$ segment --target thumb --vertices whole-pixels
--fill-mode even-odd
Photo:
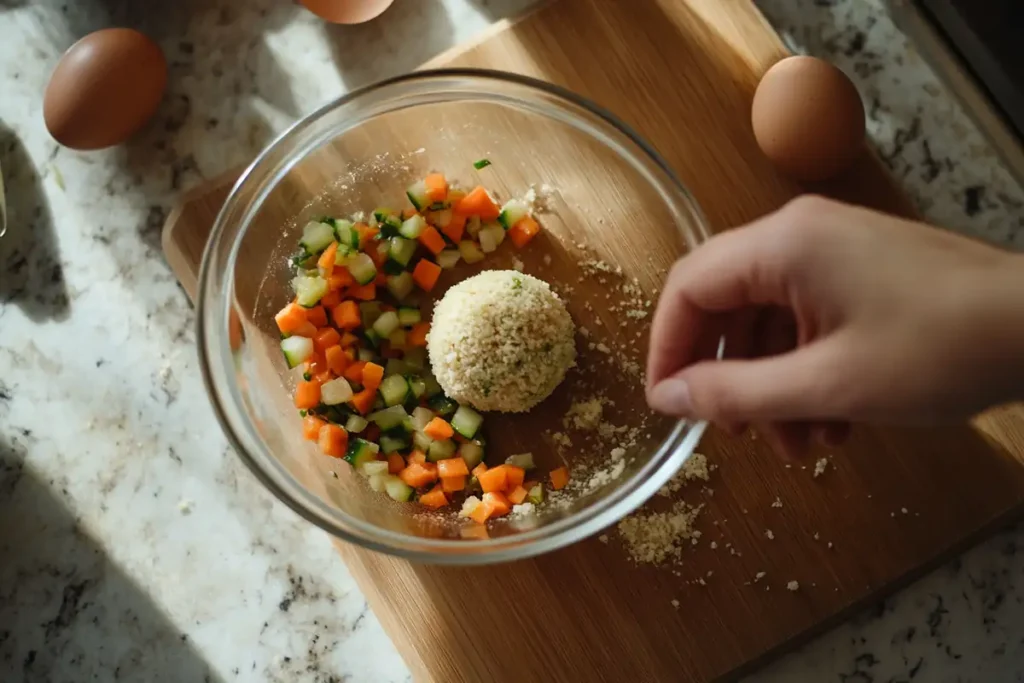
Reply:
[[[818,341],[785,354],[753,360],[730,360],[701,362],[684,369],[658,383],[649,392],[648,401],[653,410],[674,416],[723,423],[842,418],[839,371],[844,368],[835,337]]]

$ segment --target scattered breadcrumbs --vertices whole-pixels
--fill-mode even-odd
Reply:
[[[680,602],[676,599],[671,599],[671,604],[674,608],[678,609],[680,606]]]
[[[764,533],[765,537],[769,540],[774,540],[774,535],[771,529],[766,529]]]
[[[679,559],[685,545],[690,545],[699,538],[700,533],[693,525],[703,506],[691,506],[680,500],[668,512],[640,513],[629,516],[620,521],[617,527],[624,541],[626,548],[634,562],[659,564],[670,558]]]
[[[599,541],[605,544],[609,543],[609,538],[607,534],[603,534],[598,537]]]
[[[794,580],[788,582],[786,587],[788,591],[794,592],[799,590],[799,583]]]
[[[772,508],[782,508],[783,504],[780,498],[781,497],[776,497],[774,501],[771,505]]]
[[[824,457],[817,459],[813,472],[813,478],[816,478],[822,475],[825,471],[829,463],[828,459]]]
[[[674,476],[663,486],[658,490],[658,495],[667,497],[677,492],[687,484],[696,480],[709,481],[711,468],[706,456],[694,451]]]
[[[764,571],[760,571],[755,574],[754,581],[755,583],[759,581],[766,576],[766,572]]]
[[[563,427],[568,428],[573,428],[581,430],[596,430],[601,423],[604,401],[599,397],[584,401],[574,402],[563,417]]]

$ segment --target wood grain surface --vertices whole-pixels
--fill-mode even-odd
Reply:
[[[980,418],[975,424],[928,430],[857,429],[849,446],[833,453],[829,469],[818,479],[799,465],[787,469],[760,441],[709,433],[700,450],[719,466],[711,481],[714,496],[686,497],[706,505],[698,526],[704,535],[676,570],[632,564],[614,536],[607,545],[594,538],[537,559],[481,569],[424,567],[338,543],[337,548],[418,681],[702,681],[734,677],[811,636],[903,584],[1018,515],[1024,493],[1024,412],[1014,406]],[[516,71],[558,83],[593,99],[627,121],[658,149],[692,191],[716,230],[736,225],[774,209],[801,191],[812,190],[905,215],[912,210],[870,153],[845,176],[820,187],[802,188],[779,176],[758,151],[749,126],[749,105],[760,74],[786,52],[754,7],[744,0],[558,0],[516,23],[504,22],[477,44],[442,55],[430,64],[487,67]],[[206,235],[231,185],[224,177],[191,193],[168,221],[163,242],[169,261],[191,296]],[[784,588],[793,579],[801,585],[795,593]]]

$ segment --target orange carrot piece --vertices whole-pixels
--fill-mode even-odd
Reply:
[[[379,286],[385,286],[387,282],[387,274],[382,270],[377,272],[377,274],[373,282],[374,285]]]
[[[349,365],[344,372],[344,377],[350,381],[361,384],[363,383],[363,371],[366,365],[366,361],[355,361]]]
[[[434,263],[424,258],[419,261],[413,271],[413,280],[420,288],[426,291],[430,291],[434,288],[441,273],[441,267]]]
[[[361,318],[358,305],[353,301],[343,301],[332,309],[332,318],[336,326],[344,330],[351,330],[359,327],[361,323]]]
[[[551,471],[549,475],[552,487],[555,490],[559,490],[565,487],[569,479],[569,473],[567,468],[564,466]]]
[[[445,243],[443,238],[436,228],[429,225],[419,234],[418,241],[429,250],[432,254],[436,255],[445,249]]]
[[[330,327],[326,327],[319,330],[313,338],[315,349],[321,353],[325,353],[326,349],[332,346],[339,345],[341,336],[336,329]]]
[[[482,504],[491,508],[490,517],[503,516],[509,513],[512,508],[508,499],[503,493],[497,492],[485,492],[482,497]]]
[[[502,466],[498,466],[476,475],[481,487],[484,492],[499,492],[504,491],[507,485],[507,470]]]
[[[321,304],[305,310],[307,321],[319,328],[323,328],[328,324],[328,320],[326,311]]]
[[[389,474],[397,474],[403,470],[407,465],[405,460],[398,452],[387,455],[388,469]]]
[[[317,383],[321,385],[332,379],[329,369],[325,369],[313,376],[313,378]]]
[[[341,376],[349,363],[348,359],[340,345],[333,345],[324,350],[325,363],[330,371],[336,375]]]
[[[323,296],[320,301],[320,305],[328,312],[342,302],[340,289],[331,289],[328,293]],[[337,276],[336,275],[331,277],[333,278]]]
[[[452,457],[454,458],[444,459],[437,462],[439,476],[443,478],[469,475],[469,471],[465,461],[460,457]]]
[[[482,473],[488,471],[488,467],[485,463],[481,462],[471,472],[472,476],[479,478]]]
[[[424,183],[427,197],[432,203],[437,202],[442,202],[447,198],[448,190],[448,183],[444,175],[440,173],[429,173],[424,179]]]
[[[336,256],[338,248],[338,242],[332,242],[323,252],[317,260],[317,265],[324,277],[330,277],[334,269]]]
[[[358,338],[353,334],[349,332],[342,333],[340,345],[344,348],[348,348],[354,346],[358,343]]]
[[[473,539],[484,540],[490,538],[486,528],[483,524],[473,524],[460,528],[460,537],[464,539]]]
[[[406,484],[414,488],[422,488],[436,481],[437,477],[436,468],[428,468],[426,464],[412,463],[405,468],[398,475]]]
[[[470,515],[471,519],[479,524],[484,524],[491,515],[493,511],[492,507],[488,503],[482,502],[476,506],[476,507]]]
[[[292,334],[295,336],[300,336],[312,339],[316,334],[317,330],[316,326],[305,320]]]
[[[292,334],[307,322],[307,314],[304,308],[295,303],[290,303],[275,315],[275,320],[280,331],[284,334]]]
[[[465,230],[467,219],[465,215],[455,212],[452,217],[447,226],[441,228],[441,232],[453,242],[457,244],[461,241]]]
[[[467,476],[454,476],[446,477],[442,476],[440,479],[443,490],[447,493],[452,493],[465,490]]]
[[[529,216],[525,216],[512,226],[508,231],[508,236],[517,247],[522,248],[540,232],[540,226],[535,219]]]
[[[525,477],[525,470],[519,467],[510,465],[504,465],[507,479],[506,490],[511,490],[523,484]]]
[[[376,363],[367,362],[362,371],[362,383],[365,388],[374,390],[378,389],[383,379],[384,372],[384,368]]]
[[[404,208],[401,213],[401,219],[406,220],[413,216],[417,215],[418,211],[414,208]]]
[[[302,420],[303,437],[309,441],[317,441],[319,437],[320,428],[328,423],[326,421],[314,415],[308,415]]]
[[[339,291],[356,284],[355,280],[348,268],[339,268],[331,274],[328,279],[328,287],[330,291]]]
[[[528,490],[521,485],[514,487],[508,494],[507,497],[510,502],[515,505],[521,504],[526,498],[528,494]]]
[[[417,463],[422,464],[426,463],[426,454],[417,449],[411,451],[407,459],[408,459],[409,464]]]
[[[379,232],[378,228],[373,228],[364,223],[357,223],[353,226],[359,236],[359,244],[360,250],[366,252],[375,251],[375,247],[371,249],[370,244],[371,241],[376,239]]]
[[[348,289],[348,295],[355,299],[365,301],[373,301],[376,297],[376,284],[372,282],[368,284],[359,286],[353,286]]]
[[[454,433],[452,426],[442,418],[436,416],[423,428],[423,432],[428,436],[435,440],[440,440],[449,439]]]
[[[486,190],[483,186],[476,186],[472,191],[459,201],[455,208],[455,212],[466,216],[479,215],[482,221],[492,221],[497,219],[500,213],[500,209],[490,197]]]
[[[310,375],[314,376],[324,371],[327,367],[325,357],[319,353],[315,352],[306,363],[305,366],[304,371]]]
[[[427,344],[427,335],[430,329],[430,323],[425,321],[414,324],[406,334],[406,342],[408,346],[417,347],[425,347]]]
[[[295,407],[301,409],[308,409],[316,407],[320,401],[320,383],[315,381],[301,381],[297,383],[294,399]]]
[[[347,449],[348,435],[346,431],[341,427],[337,425],[328,423],[321,427],[318,440],[321,451],[326,455],[333,457],[339,458],[343,457]]]
[[[441,485],[438,485],[429,492],[420,496],[418,501],[422,504],[432,509],[438,509],[448,505],[448,500]]]
[[[370,411],[376,398],[376,389],[365,389],[353,395],[349,402],[359,413],[365,415]]]

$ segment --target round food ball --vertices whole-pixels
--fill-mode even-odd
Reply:
[[[865,132],[865,116],[862,102],[855,86],[841,70],[829,63],[813,57],[795,56],[780,60],[763,75],[754,96],[751,115],[753,131],[758,144],[766,156],[787,175],[802,181],[821,181],[838,174],[850,166],[862,151]]]
[[[563,303],[546,282],[517,271],[489,270],[467,279],[452,287],[436,305],[427,339],[427,346],[433,371],[439,383],[449,397],[483,411],[527,412],[552,393],[575,363],[574,324]]]

